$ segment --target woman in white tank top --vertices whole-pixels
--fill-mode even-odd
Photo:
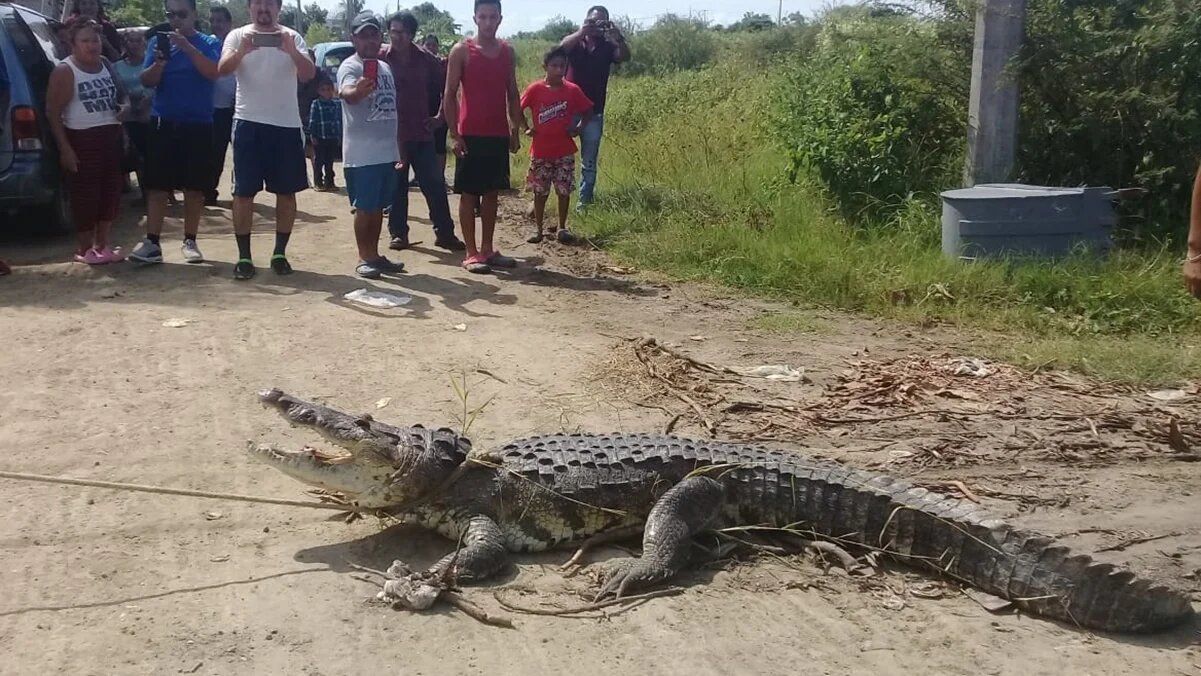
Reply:
[[[123,133],[119,118],[122,112],[120,89],[111,69],[101,55],[100,25],[93,19],[81,18],[70,23],[67,30],[72,54],[52,72],[47,93],[47,117],[59,150],[60,162],[76,226],[78,247],[74,257],[76,261],[94,265],[124,260],[124,254],[110,246],[109,233],[118,211],[123,178],[120,164],[123,153]]]

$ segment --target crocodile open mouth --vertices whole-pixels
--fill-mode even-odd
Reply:
[[[295,450],[286,450],[270,444],[251,444],[249,449],[253,457],[304,483],[330,491],[341,493],[352,503],[368,507],[384,507],[397,502],[390,489],[400,468],[394,465],[395,450],[403,432],[399,429],[374,421],[368,416],[355,417],[330,408],[295,398],[277,389],[259,391],[260,402],[277,410],[293,425],[308,427],[343,450],[332,452],[308,446]]]

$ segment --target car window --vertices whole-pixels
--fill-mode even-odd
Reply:
[[[60,60],[57,55],[63,52],[56,32],[51,26],[44,16],[17,8],[23,20],[33,34],[49,60],[56,63]]]
[[[354,53],[353,48],[340,48],[342,49],[331,50],[324,55],[322,66],[327,69],[336,70],[344,60]]]

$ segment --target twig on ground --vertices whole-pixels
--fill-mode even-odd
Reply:
[[[1176,536],[1181,533],[1174,531],[1164,534],[1133,538],[1108,547],[1100,548],[1095,551],[1099,552],[1116,551],[1121,551],[1131,546]]]
[[[495,590],[492,595],[502,607],[513,612],[545,616],[564,616],[577,615],[597,611],[607,607],[638,602],[654,598],[678,595],[686,590],[681,587],[671,587],[637,595],[597,602],[573,608],[559,609],[551,609],[529,608],[512,604],[501,596],[501,590]]]

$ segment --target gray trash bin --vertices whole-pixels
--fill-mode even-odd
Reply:
[[[1052,258],[1065,256],[1082,248],[1102,256],[1111,247],[1111,231],[1117,220],[1112,198],[1115,192],[1108,187],[1072,188],[1045,187],[1016,184],[982,184],[973,187],[942,192],[942,250],[946,256],[963,259],[1018,257]]]

